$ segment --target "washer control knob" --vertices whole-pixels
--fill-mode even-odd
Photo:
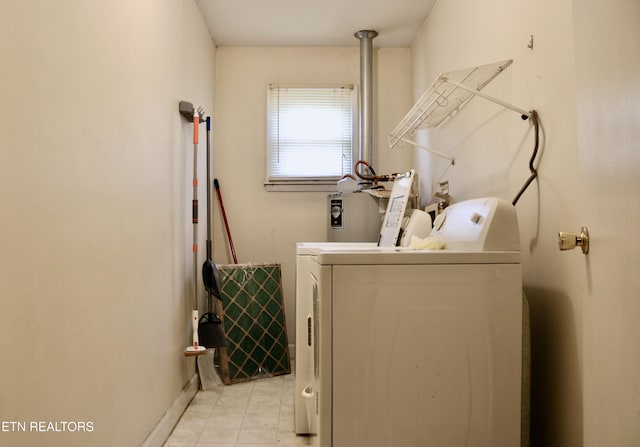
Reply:
[[[569,250],[579,246],[582,248],[582,252],[586,255],[589,251],[589,233],[587,227],[581,227],[581,234],[579,235],[569,232],[559,232],[559,250]]]

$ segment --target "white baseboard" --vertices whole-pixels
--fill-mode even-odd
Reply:
[[[180,394],[175,400],[169,409],[165,413],[161,419],[144,441],[141,447],[155,447],[162,446],[169,437],[173,429],[180,419],[185,410],[199,389],[199,378],[196,372],[187,383]]]

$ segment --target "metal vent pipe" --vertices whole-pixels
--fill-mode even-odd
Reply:
[[[358,154],[359,160],[364,160],[372,164],[372,149],[373,145],[372,140],[372,40],[379,34],[375,31],[371,30],[362,30],[355,33],[355,37],[360,40],[360,90],[359,101],[360,105],[359,128],[359,149]]]

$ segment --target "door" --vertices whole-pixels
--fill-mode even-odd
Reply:
[[[583,309],[583,369],[584,447],[628,447],[640,445],[640,274],[640,237],[637,232],[640,219],[640,2],[633,0],[583,0],[573,2],[576,56],[578,140],[582,181],[582,208],[584,223],[590,229],[591,241],[590,253],[584,257],[584,274],[587,292]],[[583,256],[578,252],[565,255]]]

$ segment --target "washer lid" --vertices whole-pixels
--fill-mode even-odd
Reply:
[[[507,201],[494,197],[488,197],[459,202],[448,207],[436,219],[430,235],[444,241],[445,250],[416,250],[404,247],[380,247],[373,243],[297,243],[297,254],[314,256],[319,264],[357,264],[361,265],[388,264],[452,264],[469,263],[474,264],[521,263],[518,222],[515,208]]]
[[[325,265],[395,265],[470,264],[521,264],[521,251],[492,251],[488,252],[451,250],[416,250],[400,247],[388,248],[384,247],[356,248],[352,249],[328,250],[316,249],[314,253],[310,253],[318,264]]]
[[[320,251],[324,250],[333,251],[358,251],[358,249],[362,249],[366,251],[372,248],[377,247],[377,243],[373,242],[300,242],[296,244],[296,255],[311,255],[316,254]]]

